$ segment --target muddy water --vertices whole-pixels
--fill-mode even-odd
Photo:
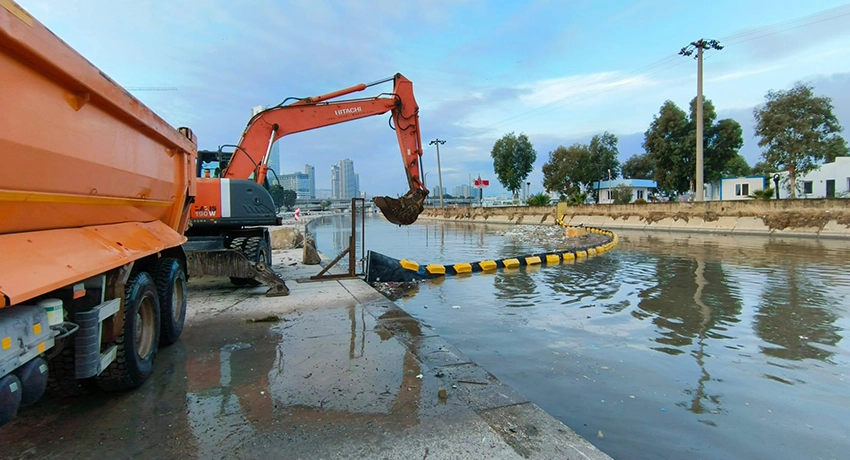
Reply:
[[[533,268],[446,280],[422,285],[398,303],[477,362],[615,458],[783,458],[847,458],[850,447],[850,346],[845,338],[850,328],[850,281],[847,272],[850,242],[686,234],[652,234],[620,231],[621,243],[617,250],[573,265]],[[423,223],[396,228],[378,218],[367,218],[366,247],[397,258],[408,257],[420,263],[454,263],[533,252],[546,248],[525,239],[499,234],[506,227]],[[335,256],[347,240],[347,220],[312,224],[320,251]]]

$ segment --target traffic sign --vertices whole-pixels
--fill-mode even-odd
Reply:
[[[300,221],[301,216],[301,212],[299,207],[296,207],[294,211],[294,219],[296,222]]]

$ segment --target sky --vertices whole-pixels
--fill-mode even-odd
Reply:
[[[605,130],[618,136],[621,162],[642,151],[644,133],[666,99],[684,108],[696,94],[696,61],[676,54],[683,47],[701,38],[721,40],[724,50],[707,52],[704,64],[704,95],[714,103],[720,118],[735,118],[745,133],[742,153],[751,166],[760,159],[752,112],[769,90],[785,90],[798,81],[813,85],[816,94],[830,97],[843,127],[850,123],[850,2],[820,0],[716,0],[711,2],[683,0],[538,0],[534,1],[436,0],[387,1],[173,0],[167,2],[148,0],[16,0],[21,6],[113,79],[125,87],[170,88],[162,91],[133,91],[134,95],[173,126],[190,126],[197,135],[201,150],[238,142],[255,105],[275,105],[287,98],[313,96],[402,73],[414,83],[424,149],[423,166],[429,188],[438,183],[436,149],[428,142],[439,137],[447,142],[439,148],[442,183],[449,191],[477,176],[491,180],[485,196],[502,194],[490,155],[494,142],[507,133],[526,133],[538,155],[529,179],[532,194],[542,190],[542,166],[556,147],[586,141]],[[363,190],[370,196],[405,194],[407,185],[396,138],[383,115],[285,137],[280,140],[282,173],[302,171],[305,163],[316,167],[316,188],[330,188],[330,167],[344,158],[353,160]],[[393,89],[390,82],[353,95],[368,98]]]

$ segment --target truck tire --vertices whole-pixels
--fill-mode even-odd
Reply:
[[[95,380],[99,388],[106,391],[120,391],[138,387],[151,375],[159,341],[160,327],[160,311],[159,298],[154,280],[147,272],[139,272],[131,277],[125,288],[124,315],[123,334],[116,340],[117,350],[116,358]]]
[[[154,278],[159,298],[161,327],[160,328],[159,346],[167,346],[177,342],[182,332],[185,319],[187,304],[187,282],[185,272],[179,260],[174,258],[163,258],[158,260],[154,272]]]
[[[75,334],[65,338],[60,352],[48,360],[49,373],[48,371],[46,394],[52,397],[63,398],[70,398],[82,396],[88,394],[94,389],[96,389],[92,379],[76,379],[76,363],[74,343],[75,341]]]

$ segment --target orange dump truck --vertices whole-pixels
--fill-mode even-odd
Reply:
[[[175,342],[182,331],[186,305],[186,258],[181,247],[188,222],[189,207],[195,195],[196,139],[186,127],[175,130],[10,0],[0,1],[0,239],[0,426],[13,418],[19,407],[36,402],[46,389],[65,394],[79,394],[95,386],[108,391],[138,387],[150,374],[158,346]]]

